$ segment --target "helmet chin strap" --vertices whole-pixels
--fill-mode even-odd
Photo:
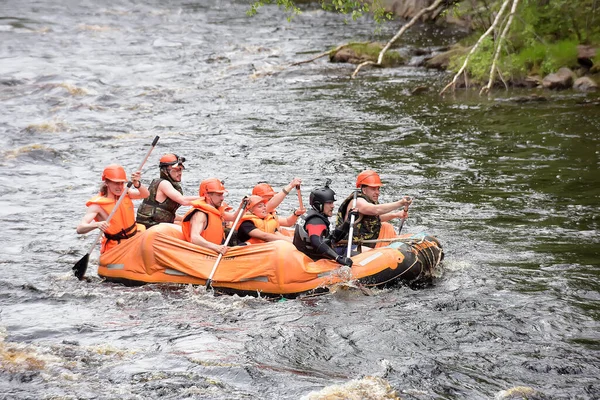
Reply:
[[[210,205],[211,205],[216,208],[217,208],[212,200],[212,196],[211,198],[210,193],[207,193],[206,196],[208,198]]]
[[[210,203],[213,207],[218,209],[219,208],[213,201],[211,195],[210,197],[208,192],[206,197],[208,197]]]

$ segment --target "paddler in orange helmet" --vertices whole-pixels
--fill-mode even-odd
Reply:
[[[149,195],[149,191],[141,182],[141,171],[132,172],[131,179],[132,185],[115,213],[109,222],[105,222],[124,190],[127,176],[123,167],[117,164],[110,164],[104,168],[102,176],[103,183],[99,194],[91,199],[86,204],[87,208],[86,213],[76,229],[78,234],[85,234],[97,228],[105,232],[101,247],[101,253],[108,251],[123,241],[130,238],[140,231],[145,230],[143,226],[137,226],[135,219],[134,206],[132,200],[145,198]]]
[[[266,207],[268,213],[276,215],[276,209],[281,203],[285,197],[289,194],[291,190],[300,186],[303,181],[299,178],[295,177],[289,184],[282,188],[281,192],[275,192],[269,184],[265,182],[258,183],[252,190],[252,195],[256,195],[260,196],[267,201]],[[303,205],[297,209],[289,217],[278,217],[279,226],[288,227],[294,226],[299,216],[300,216],[307,212]]]
[[[356,187],[359,191],[357,195],[356,207],[358,214],[353,232],[353,241],[368,240],[373,240],[381,237],[387,239],[395,236],[395,231],[392,225],[387,222],[395,218],[406,219],[409,213],[401,208],[407,207],[412,203],[412,199],[406,196],[397,201],[388,203],[378,203],[381,188],[383,184],[378,173],[372,170],[364,170],[357,176]],[[339,227],[347,220],[353,199],[354,195],[353,193],[342,202],[338,209],[336,224]],[[387,243],[381,243],[376,246],[383,245],[387,245]]]
[[[160,177],[152,181],[148,188],[150,194],[137,209],[137,222],[144,225],[149,228],[160,223],[171,223],[182,220],[182,216],[175,215],[180,206],[190,206],[192,201],[197,200],[200,196],[184,196],[181,185],[182,173],[185,168],[184,163],[186,159],[175,154],[170,153],[162,156],[159,161]]]
[[[182,223],[182,229],[185,240],[194,244],[205,247],[221,254],[225,255],[229,247],[223,245],[225,239],[223,223],[225,219],[226,206],[223,201],[226,191],[222,181],[216,178],[210,178],[200,182],[199,193],[200,198],[191,203],[192,209],[184,215]]]
[[[245,215],[243,215],[237,227],[237,240],[242,245],[268,242],[278,240],[284,240],[292,243],[292,238],[281,234],[279,231],[279,223],[277,218],[272,214],[267,212],[267,200],[257,195],[253,195],[249,197]]]

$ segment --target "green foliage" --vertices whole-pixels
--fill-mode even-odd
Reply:
[[[335,11],[342,14],[350,15],[353,20],[357,20],[358,18],[363,16],[363,14],[369,12],[370,8],[368,3],[362,3],[358,1],[348,0],[331,0],[329,1],[322,1],[321,4],[323,9],[329,11]]]
[[[518,52],[507,54],[500,58],[498,66],[505,79],[518,79],[523,78],[530,74],[537,74],[543,76],[556,71],[562,67],[572,67],[577,65],[577,41],[571,40],[564,40],[548,45],[538,43],[522,49]],[[486,37],[482,42],[479,48],[470,58],[466,70],[470,79],[475,82],[482,83],[486,82],[489,77],[489,73],[493,59],[495,42],[490,37]],[[450,70],[458,71],[464,62],[466,55],[465,54],[451,58]]]
[[[577,67],[577,44],[600,44],[600,0],[521,0],[508,35],[502,45],[498,67],[505,79],[519,79],[531,74],[546,75],[563,67]],[[453,12],[472,16],[474,25],[481,28],[462,41],[464,45],[472,46],[490,25],[502,2],[501,0],[482,2],[467,0],[453,8]],[[467,66],[467,72],[471,80],[482,83],[487,81],[497,41],[507,19],[508,11],[492,36],[485,38],[479,49],[471,57]],[[450,68],[457,72],[462,65],[466,55],[460,55],[451,59]],[[471,11],[464,5],[469,3]],[[477,12],[473,11],[477,7]]]
[[[546,56],[546,47],[540,43],[535,43],[530,46],[525,48],[520,52],[509,55],[504,61],[510,68],[513,74],[520,77],[529,73],[536,74],[542,74],[541,66]]]
[[[541,65],[542,70],[542,74],[546,74],[557,71],[560,68],[564,66],[569,67],[575,67],[578,65],[577,58],[578,51],[577,50],[577,46],[579,43],[575,40],[562,40],[547,46],[546,56]]]
[[[283,8],[285,13],[288,14],[288,21],[292,20],[294,16],[300,14],[301,10],[297,7],[294,0],[259,0],[251,4],[251,8],[245,13],[249,16],[253,16],[257,14],[259,8],[268,4],[276,4],[279,8]]]
[[[470,56],[466,71],[470,79],[477,82],[483,82],[487,79],[493,58],[494,48],[494,42],[490,37],[486,37],[481,43],[477,51]],[[456,72],[461,68],[467,55],[468,54],[459,54],[459,55],[452,57],[448,68]]]
[[[337,12],[346,15],[350,15],[353,20],[356,20],[365,14],[371,12],[373,17],[376,22],[380,23],[393,18],[393,14],[385,10],[380,0],[374,0],[371,2],[365,2],[357,0],[318,0],[324,10]],[[288,22],[292,19],[294,15],[298,15],[302,11],[296,6],[297,0],[259,0],[251,4],[251,8],[247,11],[247,15],[251,16],[255,15],[260,7],[269,4],[275,4],[284,10],[288,14]]]
[[[574,39],[581,43],[590,43],[600,38],[600,3],[596,0],[525,0],[520,11],[520,15],[529,32],[533,31],[542,39],[550,42],[563,39]]]
[[[577,64],[577,42],[572,40],[564,40],[549,45],[545,45],[538,43],[523,49],[519,52],[506,57],[503,62],[506,71],[510,73],[513,77],[522,77],[528,74],[536,74],[544,76],[550,73],[555,72],[562,67],[575,67]]]

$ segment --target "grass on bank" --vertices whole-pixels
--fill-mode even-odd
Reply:
[[[561,67],[578,68],[577,56],[578,52],[577,48],[579,42],[568,39],[551,44],[546,44],[537,43],[508,54],[505,49],[501,54],[498,66],[505,80],[518,81],[532,75],[545,76],[550,73],[555,72]],[[479,83],[485,83],[489,77],[489,73],[493,59],[495,48],[495,44],[491,37],[486,37],[477,52],[472,55],[466,70],[471,81]],[[459,54],[451,58],[449,69],[456,72],[463,64],[466,54]],[[600,62],[600,56],[597,55],[594,60],[595,65]],[[510,48],[510,42],[505,46]]]

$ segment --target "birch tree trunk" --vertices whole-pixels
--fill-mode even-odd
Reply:
[[[505,0],[502,5],[492,24],[484,34],[482,34],[465,59],[464,63],[460,69],[456,74],[453,79],[440,93],[441,96],[447,89],[451,87],[454,89],[459,76],[462,74],[468,64],[469,59],[475,52],[481,44],[484,39],[495,29],[498,24],[508,5],[512,0]]]

